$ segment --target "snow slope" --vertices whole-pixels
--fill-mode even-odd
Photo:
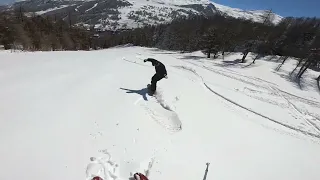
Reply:
[[[187,12],[191,12],[198,15],[202,14],[195,10],[196,9],[180,7],[180,5],[186,5],[191,2],[187,1],[183,3],[183,1],[171,1],[165,0],[167,1],[161,0],[163,1],[157,0],[138,0],[136,1],[130,0],[127,1],[133,5],[129,6],[125,6],[118,9],[120,13],[120,19],[116,21],[119,25],[117,26],[119,27],[132,29],[131,28],[143,27],[145,23],[153,25],[157,24],[166,23],[172,21],[174,18],[168,15],[175,11],[181,15],[188,16],[188,14],[180,11],[183,10]],[[148,12],[149,14],[148,16],[137,14],[135,12]],[[103,30],[106,30],[110,28],[108,24],[102,27]],[[104,22],[110,21],[108,18],[104,19],[102,17],[101,21]],[[139,19],[139,22],[129,17],[133,16]]]
[[[287,74],[296,63],[292,59],[277,72],[273,70],[278,66],[273,60],[259,60],[253,65],[237,63],[241,55],[234,53],[227,55],[224,60],[208,60],[199,52],[185,54],[138,47],[118,47],[100,51],[11,53],[7,51],[0,51],[0,145],[0,179],[40,179],[52,180],[63,179],[88,179],[94,175],[99,175],[107,179],[129,180],[130,174],[138,171],[149,170],[149,176],[151,180],[174,179],[203,179],[206,162],[211,162],[207,179],[284,180],[319,179],[320,149],[320,114],[320,97],[313,83],[316,72],[308,71],[302,84],[302,90],[287,79]],[[145,89],[155,71],[150,63],[143,63],[142,59],[152,57],[160,60],[166,65],[168,72],[168,79],[161,80],[158,84],[159,93],[156,98],[148,96]],[[248,60],[252,59],[254,55],[249,55]]]
[[[35,14],[41,15],[52,11],[57,10],[68,7],[69,6],[73,6],[71,5],[62,5],[59,7],[52,8],[42,11],[35,12],[37,13]]]
[[[254,21],[255,22],[264,22],[264,20],[267,13],[268,15],[267,11],[263,10],[245,10],[237,8],[234,8],[222,5],[216,3],[212,3],[217,9],[219,11],[222,13],[235,18],[241,18]],[[272,13],[270,18],[271,22],[275,23],[273,24],[278,24],[283,18],[283,17],[277,14]]]

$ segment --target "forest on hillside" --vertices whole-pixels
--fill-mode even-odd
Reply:
[[[132,30],[109,35],[103,39],[99,39],[95,44],[99,47],[106,48],[121,44],[131,43],[138,46],[155,47],[167,50],[177,50],[183,52],[190,52],[200,50],[204,52],[209,59],[213,55],[214,59],[220,51],[223,56],[225,51],[234,52],[243,52],[242,63],[244,63],[249,52],[255,52],[257,56],[252,63],[263,56],[270,55],[277,55],[281,56],[281,64],[277,69],[278,71],[289,57],[293,57],[298,58],[297,67],[292,71],[296,71],[298,67],[302,66],[296,75],[299,80],[308,68],[320,71],[320,18],[286,18],[277,25],[271,24],[270,14],[266,13],[264,23],[258,23],[246,20],[230,18],[219,15],[211,17],[195,16],[188,19],[178,19],[169,24],[154,26],[148,26]]]
[[[50,17],[34,16],[28,17],[24,16],[19,10],[14,12],[4,12],[0,13],[0,44],[2,44],[5,49],[9,49],[29,51],[44,51],[67,50],[89,50],[90,38],[90,33],[84,29],[82,29],[70,26],[69,24],[61,19],[53,19]]]
[[[284,64],[288,57],[295,57],[299,59],[296,69],[301,66],[300,70],[296,77],[300,78],[307,68],[320,69],[320,18],[295,18],[291,17],[283,19],[278,25],[271,24],[272,20],[271,12],[266,12],[263,23],[258,23],[247,20],[227,17],[218,14],[212,17],[196,16],[177,19],[169,24],[165,24],[154,26],[147,26],[140,28],[130,30],[109,32],[99,32],[95,31],[93,27],[88,30],[84,28],[74,26],[66,20],[49,17],[36,16],[26,17],[21,9],[17,9],[13,12],[4,12],[0,14],[0,43],[7,49],[17,49],[27,51],[81,50],[85,50],[106,48],[129,43],[139,46],[152,47],[168,50],[175,50],[183,52],[188,52],[200,50],[209,57],[215,58],[219,52],[243,52],[242,62],[246,62],[246,57],[249,52],[253,52],[259,55],[252,63],[260,57],[268,55],[277,55],[282,56],[281,64]],[[99,33],[101,36],[93,36]]]
[[[157,47],[162,49],[187,51],[206,50],[210,54],[214,54],[220,51],[242,51],[246,50],[262,54],[275,54],[283,56],[290,56],[299,58],[308,55],[311,49],[315,49],[320,48],[320,19],[312,18],[288,18],[284,20],[278,25],[256,23],[249,21],[230,18],[226,18],[218,15],[210,18],[198,16],[187,20],[181,19],[173,21],[170,25],[151,26],[135,29],[131,31],[122,32],[116,35],[111,35],[105,39],[105,42],[100,42],[99,46],[104,46],[108,47],[120,44],[132,43],[136,45],[151,47]]]

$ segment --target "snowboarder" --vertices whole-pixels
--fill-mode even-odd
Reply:
[[[147,58],[149,59],[145,59],[144,62],[148,62],[147,61],[151,62],[154,67],[155,65],[155,69],[156,73],[153,77],[152,76],[150,88],[149,89],[151,94],[153,94],[156,90],[156,86],[157,82],[164,78],[168,79],[167,74],[167,72],[165,66],[160,62],[152,58]]]
[[[141,173],[135,173],[134,176],[133,176],[135,180],[148,180],[148,178],[144,175]]]

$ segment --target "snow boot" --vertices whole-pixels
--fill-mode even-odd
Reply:
[[[153,96],[155,93],[155,91],[153,91],[150,89],[151,85],[149,84],[147,85],[148,95]]]

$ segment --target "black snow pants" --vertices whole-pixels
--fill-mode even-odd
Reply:
[[[152,78],[151,81],[150,91],[155,92],[156,90],[156,86],[157,82],[164,78],[164,75],[156,73]]]

